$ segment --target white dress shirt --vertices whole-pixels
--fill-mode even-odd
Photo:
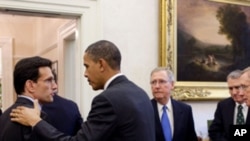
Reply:
[[[247,107],[246,103],[242,103],[244,104],[241,104],[242,105],[243,109],[242,110],[244,118],[245,123],[246,121],[247,116],[248,112],[248,105]],[[234,124],[236,124],[236,120],[238,111],[238,107],[240,104],[238,103],[236,103],[234,111]]]

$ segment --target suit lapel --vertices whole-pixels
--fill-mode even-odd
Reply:
[[[165,141],[165,138],[164,137],[162,128],[160,119],[158,110],[157,103],[155,99],[153,99],[151,100],[154,111],[155,119],[155,124],[156,136],[156,140],[159,141]]]
[[[161,121],[160,121],[158,109],[156,100],[154,99],[153,98],[152,103],[155,115],[155,119],[157,124],[157,127],[161,127]]]
[[[171,99],[173,110],[173,114],[174,126],[173,139],[175,137],[175,133],[180,129],[178,128],[182,126],[180,121],[181,121],[180,118],[182,117],[183,111],[182,112],[181,108],[178,107],[178,105],[175,100]]]
[[[223,111],[224,113],[224,115],[228,116],[224,119],[229,119],[227,120],[228,124],[229,125],[230,125],[234,123],[234,115],[235,103],[233,99],[231,97],[227,108],[226,109],[228,110]]]

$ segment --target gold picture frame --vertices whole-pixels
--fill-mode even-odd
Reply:
[[[159,44],[159,66],[165,66],[170,69],[176,74],[177,70],[176,69],[176,55],[177,57],[176,50],[176,40],[177,36],[176,29],[177,20],[176,15],[177,11],[176,7],[178,0],[160,0],[160,9],[159,13],[160,17],[159,26],[160,35]],[[191,82],[193,81],[188,82],[176,81],[175,86],[174,92],[172,94],[173,98],[180,100],[218,100],[226,98],[230,96],[228,91],[226,82]],[[245,6],[250,6],[250,0],[209,0],[212,2],[228,3],[233,4],[237,4]]]

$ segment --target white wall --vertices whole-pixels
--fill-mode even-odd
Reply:
[[[151,70],[157,66],[158,60],[158,2],[150,0],[109,0],[107,1],[102,1],[103,27],[103,38],[109,40],[113,42],[119,47],[122,54],[122,71],[128,77],[140,86],[144,88],[148,92],[150,92],[149,78],[149,74]]]
[[[204,138],[208,136],[207,127],[207,120],[213,119],[214,113],[215,110],[217,105],[217,101],[191,101],[187,102],[184,102],[192,106],[193,114],[195,123],[195,127],[197,135],[198,135]]]
[[[159,45],[158,42],[159,34],[158,30],[159,6],[159,2],[156,0],[109,0],[107,1],[101,1],[102,14],[103,24],[103,38],[113,41],[120,48],[122,55],[122,72],[127,75],[130,79],[143,88],[149,95],[152,99],[149,82],[150,71],[158,65],[158,49]],[[186,101],[186,103],[192,106],[196,130],[198,134],[205,137],[207,134],[207,120],[212,119],[216,107],[217,101],[196,101],[194,102],[190,101]]]

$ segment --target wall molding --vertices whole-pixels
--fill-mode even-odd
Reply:
[[[51,51],[52,51],[52,50],[57,48],[57,42],[54,43],[48,47],[37,53],[37,55],[41,56]]]
[[[13,102],[13,101],[16,96],[14,93],[13,84],[13,39],[10,37],[0,37],[0,46],[2,49],[2,56],[1,54],[2,60],[2,97],[2,106],[3,110],[7,109]]]

